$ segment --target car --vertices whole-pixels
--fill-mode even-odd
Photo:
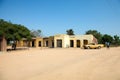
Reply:
[[[84,44],[84,49],[99,49],[105,46],[103,45],[105,44],[101,44],[92,43],[85,45]]]

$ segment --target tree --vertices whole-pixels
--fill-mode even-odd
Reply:
[[[117,46],[120,45],[120,37],[116,35],[114,35],[113,40],[113,44]]]
[[[113,37],[107,34],[106,34],[102,36],[102,43],[105,44],[107,42],[112,43],[113,41]]]
[[[42,31],[38,29],[39,30],[31,30],[31,35],[34,37],[42,37]]]
[[[73,29],[70,29],[66,31],[68,35],[74,35],[74,33]]]
[[[18,24],[14,24],[10,22],[5,21],[2,19],[0,19],[0,36],[5,36],[6,39],[9,44],[9,41],[13,41],[14,43],[14,47],[12,48],[16,49],[16,42],[22,39],[23,38],[27,38],[29,41],[31,38],[30,30],[28,29],[24,26],[19,24],[18,26]]]
[[[101,43],[102,34],[96,30],[88,30],[88,32],[87,30],[85,34],[92,34],[98,41],[98,43]]]
[[[7,29],[9,25],[8,22],[7,22],[2,19],[0,19],[0,34],[1,38],[3,36],[5,36],[5,32]]]

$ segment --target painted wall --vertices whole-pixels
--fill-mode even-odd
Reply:
[[[63,46],[64,48],[68,48],[70,45],[70,40],[68,35],[64,35],[63,43],[64,41]]]
[[[80,46],[82,47],[86,44],[84,43],[90,44],[88,43],[93,43],[93,40],[94,36],[92,35],[74,35],[70,36],[65,34],[58,34],[60,35],[55,35],[54,37],[55,47],[57,47],[57,40],[62,40],[62,47],[65,48],[70,47],[70,40],[73,40],[73,47],[76,48],[77,46],[77,40],[80,40]],[[85,41],[86,41],[86,42],[85,43]]]
[[[96,40],[93,39],[95,39],[93,35],[75,35],[71,36],[64,34],[56,34],[58,35],[48,37],[46,38],[42,38],[38,37],[36,38],[32,38],[32,41],[30,41],[30,46],[31,48],[33,43],[31,42],[34,42],[34,46],[32,47],[46,47],[46,41],[48,41],[48,47],[55,47],[56,49],[57,45],[57,40],[62,40],[62,44],[61,42],[62,48],[66,48],[70,47],[70,40],[73,40],[73,47],[76,48],[78,43],[77,44],[77,40],[80,40],[80,44],[79,42],[81,49],[83,47],[85,43],[87,44],[92,43]],[[21,46],[24,46],[25,44],[25,39],[19,42],[20,47]],[[41,42],[41,46],[39,46],[39,40]]]

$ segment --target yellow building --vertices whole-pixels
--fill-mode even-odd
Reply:
[[[73,35],[69,36],[71,35],[61,34],[63,35],[55,35],[54,38],[54,43],[55,41],[54,45],[55,43],[54,47],[61,47],[65,48],[69,47],[78,48],[76,47],[81,48],[85,45],[91,43],[97,43],[97,39],[92,35]]]
[[[29,41],[25,38],[21,39],[23,40],[17,41],[17,47],[29,47],[27,46],[32,47],[42,47],[43,45],[43,38],[37,37],[36,38],[32,38],[32,39],[33,40]]]
[[[57,34],[59,35],[49,36],[51,37],[39,38],[41,37],[32,38],[32,40],[30,42],[25,39],[21,40],[22,41],[17,42],[17,46],[22,46],[20,47],[24,46],[28,46],[29,45],[31,47],[47,47],[54,48],[52,47],[57,48],[59,47],[64,48],[72,47],[75,48],[81,48],[85,45],[91,43],[97,43],[97,39],[92,35],[72,35],[72,36],[64,34]]]

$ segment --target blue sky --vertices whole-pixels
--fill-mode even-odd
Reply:
[[[86,30],[93,29],[97,30],[100,32],[104,34],[116,35],[116,34],[120,36],[120,0],[0,0],[0,18],[5,19],[3,20],[11,21],[11,22],[24,25],[31,30],[33,29],[38,30],[36,29],[41,29],[44,36],[48,36],[56,34],[65,34],[67,29],[73,29],[76,35],[77,34],[84,34]]]

